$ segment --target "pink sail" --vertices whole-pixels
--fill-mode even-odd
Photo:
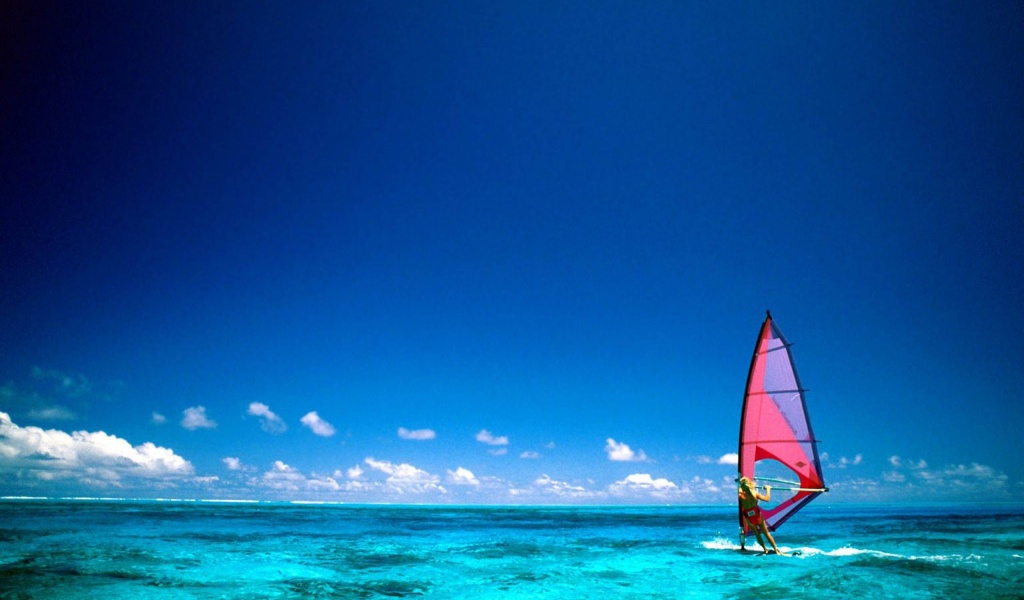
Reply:
[[[741,418],[739,446],[739,476],[749,477],[759,486],[772,485],[772,503],[762,503],[762,513],[770,530],[774,530],[825,490],[815,438],[807,414],[804,393],[794,366],[790,345],[773,321],[769,311],[759,333],[748,377]],[[739,523],[744,534],[752,534],[742,518]]]

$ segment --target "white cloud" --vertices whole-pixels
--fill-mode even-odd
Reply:
[[[567,482],[555,480],[546,474],[542,474],[533,483],[533,487],[545,494],[557,496],[561,498],[576,499],[589,499],[604,496],[604,494],[590,490],[582,486],[574,485]],[[512,495],[518,495],[524,493],[520,491]]]
[[[202,428],[214,428],[217,426],[216,422],[207,417],[205,407],[201,406],[187,408],[183,412],[184,417],[181,422],[181,426],[189,430],[194,430]]]
[[[35,420],[58,421],[76,420],[76,416],[71,410],[60,406],[51,406],[49,407],[30,410],[28,417]]]
[[[367,482],[360,480],[351,479],[342,484],[341,489],[346,492],[357,493],[366,493],[381,492],[382,486],[378,483]]]
[[[1007,476],[991,467],[975,463],[968,465],[961,464],[955,465],[949,465],[942,469],[934,471],[921,469],[915,473],[916,477],[923,480],[929,485],[938,485],[953,488],[953,492],[969,488],[1003,488],[1008,480]]]
[[[894,455],[889,458],[890,465],[895,468],[901,468],[905,467],[914,470],[926,469],[928,466],[927,462],[923,459],[916,461],[905,462],[902,458],[897,455]],[[860,455],[858,455],[859,460]]]
[[[856,454],[851,460],[846,457],[840,457],[839,464],[839,468],[845,468],[848,466],[854,465],[852,466],[860,465],[863,459],[862,454]]]
[[[335,429],[331,424],[319,417],[316,411],[311,411],[301,418],[301,423],[309,428],[316,435],[324,437],[332,437],[335,433]]]
[[[227,469],[231,471],[251,472],[256,470],[256,468],[251,466],[245,465],[238,457],[224,457],[222,461]]]
[[[334,477],[313,474],[307,478],[305,484],[307,489],[317,491],[338,491],[344,488],[342,487]]]
[[[722,478],[722,485],[712,480],[698,476],[695,476],[679,486],[679,495],[704,501],[710,501],[718,499],[722,499],[735,502],[735,489],[732,477],[728,476]]]
[[[879,488],[879,482],[875,479],[859,477],[840,481],[829,487],[838,489],[845,495],[853,497],[853,494],[874,494],[878,492]],[[903,480],[901,475],[898,481],[902,482]],[[885,474],[883,474],[883,480],[885,480]]]
[[[152,412],[151,422],[152,424],[161,425],[166,423],[167,419],[164,415],[156,412]]]
[[[609,486],[609,491],[613,494],[619,496],[639,493],[664,498],[671,493],[679,490],[678,486],[674,483],[664,478],[655,479],[649,474],[638,474],[630,474],[624,479]]]
[[[483,429],[477,434],[475,439],[479,442],[490,445],[507,445],[509,441],[507,436],[503,436],[497,437],[493,435],[487,430]]]
[[[362,477],[364,473],[363,469],[357,465],[350,468],[346,471],[346,476],[350,479],[358,479]]]
[[[538,452],[534,451],[525,451],[520,454],[520,459],[538,459],[542,456]]]
[[[734,466],[738,465],[738,458],[739,458],[737,453],[728,453],[723,455],[717,460],[717,464],[722,465],[730,465]]]
[[[841,479],[830,484],[834,492],[839,492],[845,500],[880,502],[896,500],[921,499],[932,501],[1001,501],[1013,498],[1009,479],[1006,474],[989,466],[977,463],[954,464],[939,468],[930,468],[925,459],[907,459],[894,454],[888,458],[888,468],[875,479],[859,477]],[[856,456],[848,463],[856,464]]]
[[[0,411],[0,475],[26,476],[39,481],[72,480],[98,486],[123,486],[125,478],[144,479],[170,485],[192,475],[194,470],[190,463],[167,448],[157,446],[150,442],[134,446],[125,440],[101,431],[97,432],[77,431],[70,434],[63,431],[33,427],[22,427],[12,422],[8,414]]]
[[[608,438],[606,442],[605,451],[611,461],[626,462],[643,462],[649,460],[642,449],[635,453],[626,443],[617,443],[613,438]]]
[[[401,494],[408,493],[422,493],[430,491],[438,491],[446,494],[446,489],[439,485],[440,477],[406,463],[396,464],[386,461],[377,460],[368,456],[363,462],[372,469],[388,475],[385,484],[391,490]]]
[[[884,481],[892,483],[902,483],[906,481],[905,475],[897,471],[892,471],[883,473],[883,477]]]
[[[274,462],[272,469],[264,473],[258,483],[261,487],[282,491],[308,491],[312,492],[335,491],[343,489],[333,477],[316,475],[315,473],[307,476],[282,461],[278,460]]]
[[[398,428],[398,435],[401,439],[422,441],[435,439],[436,435],[435,431],[428,429],[410,430],[403,427]]]
[[[455,471],[447,470],[447,482],[456,485],[462,485],[479,486],[480,482],[472,472],[460,466]]]
[[[651,488],[657,490],[677,489],[677,485],[664,478],[653,479],[650,474],[631,474],[622,481],[616,483],[623,485],[627,485],[645,488]]]
[[[273,464],[272,468],[264,473],[258,478],[250,479],[250,486],[269,489],[277,491],[290,492],[332,490],[336,490],[341,488],[331,477],[307,477],[296,469],[277,459]]]
[[[265,404],[258,402],[252,402],[249,406],[247,411],[249,415],[260,417],[262,431],[275,434],[282,433],[287,430],[287,424]]]
[[[406,463],[396,464],[386,461],[377,460],[372,457],[368,457],[363,460],[372,469],[381,472],[398,479],[410,481],[422,481],[435,479],[435,477],[426,472]]]
[[[508,453],[508,449],[504,447],[496,448],[486,451],[490,454],[494,456],[503,456]]]
[[[830,469],[844,469],[850,466],[860,465],[863,459],[863,454],[856,454],[852,459],[844,456],[840,457],[836,460],[833,460],[828,452],[821,452],[820,457],[821,461]],[[894,458],[899,462],[899,457],[890,457],[890,461],[891,465]]]

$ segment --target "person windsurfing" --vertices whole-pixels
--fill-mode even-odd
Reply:
[[[785,555],[778,548],[761,513],[758,501],[770,502],[771,486],[766,486],[764,495],[757,492],[757,488],[748,477],[740,477],[738,494],[742,518],[749,528],[754,531],[758,542],[763,549],[765,554],[768,554],[768,549],[762,538],[762,533],[766,536],[776,554]]]

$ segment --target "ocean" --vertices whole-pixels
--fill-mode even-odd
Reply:
[[[0,598],[151,599],[206,598],[453,598],[599,598],[774,598],[1024,598],[1024,516],[1020,506],[940,506],[920,507],[811,505],[779,529],[775,537],[781,549],[799,555],[779,556],[739,551],[734,507],[511,507],[365,506],[270,503],[12,499],[0,501]]]

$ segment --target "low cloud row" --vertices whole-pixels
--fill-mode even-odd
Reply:
[[[432,497],[436,499],[475,498],[521,502],[538,501],[570,502],[591,501],[633,501],[643,498],[664,501],[688,501],[729,499],[727,492],[732,493],[731,479],[725,476],[720,482],[698,477],[677,483],[664,478],[656,478],[647,473],[634,473],[605,487],[594,487],[594,481],[568,482],[543,474],[524,486],[493,476],[478,476],[463,466],[446,470],[444,476],[432,473],[408,463],[396,463],[371,457],[345,470],[340,469],[327,474],[313,473],[305,474],[282,461],[275,461],[270,469],[258,475],[256,469],[246,465],[237,457],[227,457],[222,460],[228,470],[243,475],[238,479],[239,485],[250,491],[281,493],[295,495],[342,497],[352,499],[363,497],[417,498]]]
[[[603,485],[589,478],[567,479],[541,474],[525,485],[495,476],[479,475],[461,465],[438,474],[407,463],[397,463],[371,456],[343,470],[305,473],[278,459],[264,472],[236,457],[223,458],[224,472],[199,476],[191,462],[167,448],[148,442],[137,445],[105,432],[65,431],[17,425],[6,412],[0,412],[0,482],[5,490],[48,495],[92,489],[128,493],[169,493],[184,497],[343,500],[349,501],[530,502],[572,503],[657,501],[662,502],[730,502],[736,497],[731,473],[715,479],[697,476],[676,481],[639,470]],[[983,464],[969,463],[933,468],[924,460],[891,456],[879,477],[843,475],[847,470],[863,472],[864,456],[836,457],[821,455],[831,475],[830,486],[836,500],[936,499],[935,489],[966,498],[1000,499],[1009,497],[1023,484],[1010,482],[1004,473]],[[642,452],[609,437],[604,448],[610,462],[653,462]],[[270,432],[284,425],[268,407],[254,403],[249,409]],[[482,430],[475,436],[480,443],[504,450],[509,438]],[[311,411],[301,422],[320,436],[334,429]],[[432,430],[399,428],[400,438],[424,442],[437,436]],[[735,465],[735,454],[726,454],[717,459],[702,456],[690,459],[700,464]],[[207,418],[202,411],[186,411],[185,418]]]

